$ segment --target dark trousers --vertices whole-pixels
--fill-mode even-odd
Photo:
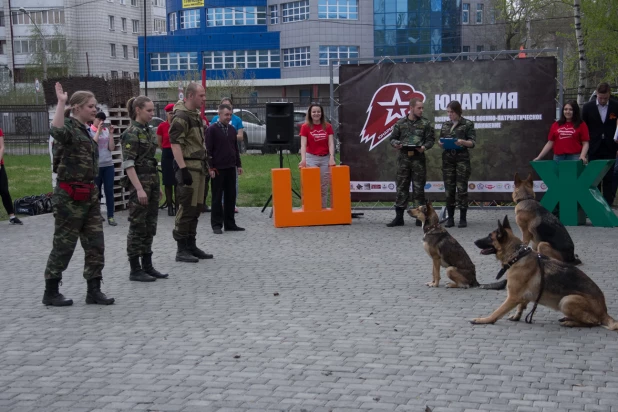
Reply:
[[[8,188],[8,180],[6,172],[4,165],[0,165],[0,196],[2,200],[4,207],[9,215],[14,214],[14,208],[13,204]]]
[[[114,216],[114,194],[113,190],[114,182],[114,165],[111,166],[99,167],[99,174],[95,179],[95,183],[99,189],[99,193],[103,193],[101,190],[101,186],[103,185],[105,194],[107,213],[107,217],[110,218]]]
[[[230,228],[236,226],[234,212],[236,197],[236,192],[235,188],[236,180],[236,167],[224,169],[218,169],[218,173],[216,174],[215,178],[211,179],[212,187],[211,225],[213,229]],[[221,204],[224,199],[224,205]]]
[[[603,178],[599,186],[599,190],[602,192],[603,196],[610,207],[613,203],[615,198],[616,191],[616,187],[614,181],[614,176],[615,172],[614,168],[610,168],[610,169]],[[590,155],[589,161],[598,160],[616,159],[615,152],[612,157],[612,154]]]
[[[613,172],[613,189],[612,189],[614,194],[617,192],[618,188],[618,159],[617,157],[615,164]]]

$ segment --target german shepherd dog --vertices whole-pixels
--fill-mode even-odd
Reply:
[[[517,204],[515,210],[516,222],[522,232],[523,242],[527,246],[532,240],[532,249],[543,255],[575,265],[582,263],[574,253],[574,243],[567,230],[560,220],[541,205],[535,198],[535,193],[533,189],[533,179],[531,174],[523,181],[516,172],[514,179],[514,190],[512,194],[513,201]],[[506,285],[506,280],[480,286],[485,289],[503,289]]]
[[[558,320],[562,326],[579,327],[602,326],[610,330],[618,331],[618,322],[608,315],[604,295],[598,286],[584,273],[574,265],[534,253],[529,247],[513,234],[507,216],[503,222],[498,221],[498,228],[484,238],[478,239],[475,243],[483,255],[495,254],[506,270],[507,281],[507,298],[500,307],[487,317],[472,319],[471,324],[492,324],[517,307],[516,313],[508,320],[519,321],[529,302],[535,302],[533,309],[526,319],[529,324],[532,320],[532,315],[538,304],[560,311],[566,316]]]
[[[448,283],[445,287],[454,288],[461,288],[478,287],[475,267],[469,256],[463,248],[440,224],[439,217],[429,201],[426,205],[407,210],[409,215],[421,221],[424,235],[423,240],[424,249],[433,261],[432,281],[425,285],[432,287],[439,287],[440,275],[440,267],[446,267],[446,274],[452,282]]]

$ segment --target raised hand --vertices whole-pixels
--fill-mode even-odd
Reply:
[[[55,87],[56,94],[58,101],[58,103],[66,103],[68,99],[68,97],[67,93],[63,91],[62,85],[58,82],[56,82]]]

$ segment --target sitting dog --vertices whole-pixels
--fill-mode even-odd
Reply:
[[[502,263],[503,268],[498,277],[505,273],[507,277],[507,297],[503,304],[488,317],[472,319],[471,324],[493,324],[517,306],[517,312],[508,319],[518,322],[529,301],[535,303],[525,322],[531,323],[533,314],[539,304],[561,312],[566,316],[558,320],[562,326],[574,327],[589,326],[602,326],[610,330],[618,331],[618,322],[608,315],[604,295],[595,282],[574,265],[534,253],[529,247],[513,234],[507,216],[501,224],[498,220],[498,229],[492,232],[486,237],[475,241],[475,245],[480,248],[483,255],[496,254],[497,259]]]
[[[476,277],[475,267],[469,256],[463,248],[445,229],[441,227],[438,215],[429,202],[422,206],[407,211],[409,215],[421,221],[424,234],[423,240],[424,248],[427,253],[433,260],[433,281],[425,285],[432,287],[439,287],[440,275],[440,266],[445,267],[447,276],[452,282],[447,284],[446,287],[453,288],[466,288],[479,286]]]
[[[515,210],[516,222],[522,232],[523,242],[526,246],[532,241],[532,249],[543,255],[575,265],[582,263],[574,253],[574,243],[567,230],[560,220],[541,205],[535,198],[532,174],[523,181],[516,172],[514,180],[514,190],[512,194],[513,201],[517,204]],[[486,289],[503,289],[506,285],[506,280],[481,286]]]

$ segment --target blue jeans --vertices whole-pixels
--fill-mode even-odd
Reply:
[[[104,167],[100,167],[98,176],[95,179],[95,183],[98,187],[101,198],[101,186],[104,185],[104,190],[106,201],[107,213],[107,217],[110,218],[114,216],[114,195],[113,191],[114,181],[114,166],[108,166]]]
[[[554,159],[555,162],[566,161],[572,160],[576,161],[579,160],[580,154],[565,154],[561,155],[554,155],[553,159]]]

